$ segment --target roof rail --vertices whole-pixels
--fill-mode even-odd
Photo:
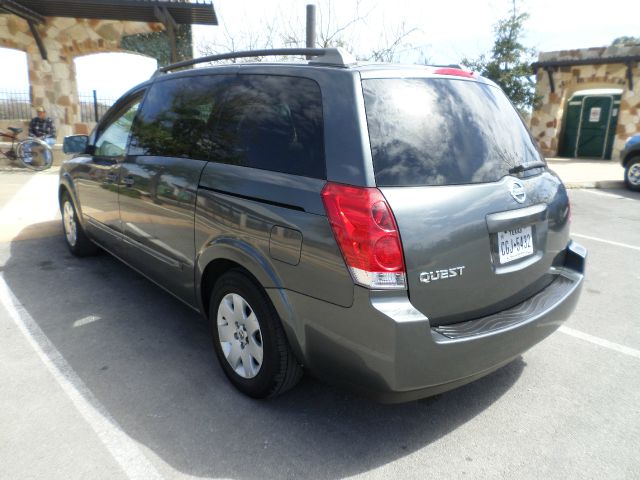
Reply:
[[[159,74],[168,72],[177,69],[192,66],[197,64],[229,59],[254,57],[271,56],[303,55],[309,57],[313,57],[308,64],[330,65],[335,66],[346,67],[356,63],[355,58],[345,50],[341,48],[283,48],[281,49],[269,49],[246,51],[240,51],[213,55],[182,61],[159,68],[154,74],[152,78]]]

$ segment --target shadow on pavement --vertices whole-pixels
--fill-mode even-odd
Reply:
[[[217,365],[205,323],[200,316],[106,253],[85,260],[70,256],[61,237],[14,241],[2,273],[10,289],[53,344],[127,435],[144,445],[173,468],[188,475],[239,478],[334,478],[365,472],[405,456],[441,438],[482,412],[500,397],[518,380],[526,363],[520,358],[488,377],[454,391],[422,401],[392,406],[379,405],[306,377],[297,388],[281,397],[268,401],[253,401],[234,391]]]

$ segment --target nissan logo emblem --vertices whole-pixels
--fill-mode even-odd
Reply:
[[[510,192],[513,198],[519,203],[523,203],[526,199],[526,192],[522,183],[518,181],[515,181],[511,183]]]

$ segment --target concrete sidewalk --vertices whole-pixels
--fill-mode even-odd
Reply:
[[[567,188],[624,188],[624,169],[617,160],[600,160],[557,158],[547,158],[548,167],[559,175],[565,184]]]

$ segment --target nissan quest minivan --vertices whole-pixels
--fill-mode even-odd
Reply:
[[[452,389],[497,370],[552,333],[573,312],[583,284],[586,250],[570,239],[570,205],[563,182],[550,171],[516,110],[495,83],[459,68],[356,63],[340,49],[290,49],[211,56],[165,67],[117,101],[90,135],[66,137],[65,151],[76,155],[61,166],[59,193],[66,243],[73,254],[85,257],[103,248],[206,317],[211,327],[214,348],[225,375],[241,391],[257,399],[277,395],[294,386],[305,369],[317,376],[387,402],[408,401]],[[312,56],[306,63],[245,63],[186,69],[194,65],[226,58],[291,54]]]

